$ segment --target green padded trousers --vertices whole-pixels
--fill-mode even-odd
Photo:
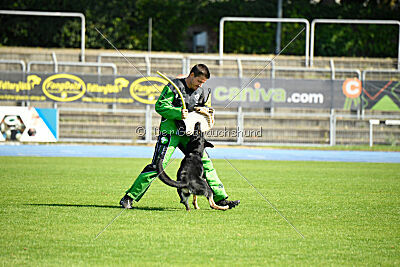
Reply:
[[[125,192],[131,197],[138,202],[148,189],[157,176],[156,163],[159,158],[163,160],[163,166],[165,169],[173,153],[177,147],[184,150],[191,137],[184,135],[183,136],[172,134],[165,134],[161,133],[158,139],[151,164],[147,165],[136,179],[131,187]],[[226,193],[223,185],[219,178],[207,153],[205,151],[202,159],[205,177],[213,192],[215,203],[228,197]]]

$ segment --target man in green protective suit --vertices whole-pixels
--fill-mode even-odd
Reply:
[[[153,180],[157,177],[156,164],[159,159],[163,162],[164,169],[169,161],[173,153],[177,147],[184,152],[190,137],[185,134],[182,120],[188,116],[188,112],[192,112],[199,107],[208,107],[210,112],[214,112],[210,105],[211,99],[210,92],[201,87],[210,77],[210,73],[206,65],[202,64],[197,64],[192,68],[188,77],[181,79],[174,79],[173,81],[180,90],[186,105],[186,109],[182,109],[182,101],[176,89],[170,84],[165,86],[155,105],[155,109],[162,117],[160,127],[160,132],[151,164],[146,166],[120,201],[120,205],[124,208],[131,209],[133,200],[137,202],[140,200],[150,186]],[[206,151],[202,159],[204,170],[204,175],[213,192],[215,203],[220,206],[227,206],[231,209],[239,204],[239,200],[233,201],[227,200],[228,196],[221,181],[220,180]]]

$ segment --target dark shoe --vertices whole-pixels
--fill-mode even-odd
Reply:
[[[132,205],[133,199],[129,196],[127,194],[120,200],[120,204],[123,208],[128,209],[132,209]]]
[[[229,209],[231,209],[237,206],[238,204],[239,206],[240,200],[230,201],[226,199],[228,198],[221,200],[217,202],[216,201],[216,205],[221,206],[229,206]]]

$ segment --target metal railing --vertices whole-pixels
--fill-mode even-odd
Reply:
[[[398,43],[398,58],[397,56],[398,61],[397,68],[400,69],[400,21],[394,20],[361,20],[341,19],[314,19],[311,24],[311,37],[310,58],[310,67],[314,66],[313,65],[314,49],[315,39],[314,41],[315,31],[315,26],[317,23],[334,24],[370,24],[397,25],[399,26]]]
[[[224,23],[228,21],[235,22],[276,22],[297,23],[304,23],[305,25],[306,30],[305,43],[305,66],[308,66],[309,62],[309,41],[310,25],[308,20],[300,18],[267,18],[245,17],[224,17],[220,19],[219,30],[219,56],[222,60],[223,56],[224,58],[223,53],[224,49],[223,45],[224,33]]]
[[[31,72],[31,66],[36,64],[37,65],[53,65],[54,67],[54,72],[58,72],[58,66],[69,66],[88,67],[108,67],[112,69],[113,71],[113,75],[117,75],[117,66],[113,63],[108,63],[88,62],[68,62],[48,61],[29,61],[27,67],[27,73]]]
[[[302,18],[269,18],[247,17],[224,17],[220,19],[219,28],[219,53],[220,65],[224,57],[223,53],[224,49],[223,45],[224,41],[224,23],[229,21],[234,22],[254,22],[297,23],[304,23],[306,28],[305,43],[305,67],[313,66],[315,39],[315,27],[317,23],[334,24],[367,24],[390,25],[399,25],[398,44],[397,69],[400,69],[400,21],[396,20],[362,20],[340,19],[314,19],[311,24],[311,31],[309,20]],[[10,10],[0,10],[0,15],[15,15],[38,16],[65,17],[76,17],[81,19],[81,61],[85,62],[85,17],[83,13],[65,12],[54,12],[32,11]],[[147,68],[147,76],[151,72],[150,59],[153,58],[178,58],[182,60],[182,73],[184,73],[187,68],[185,65],[185,58],[181,56],[167,55],[154,55],[149,53],[149,54],[143,56],[145,57]],[[103,53],[98,58],[98,62],[101,62],[101,57],[107,56],[112,57],[116,56],[120,57],[122,56],[117,54]],[[126,57],[142,57],[143,55],[131,54],[127,54]]]
[[[0,64],[17,64],[21,66],[21,71],[25,73],[26,71],[26,66],[24,61],[22,60],[0,60]]]
[[[375,70],[366,70],[362,71],[362,80],[363,82],[367,80],[367,74],[370,73],[387,73],[393,74],[391,73],[397,74],[399,75],[397,79],[400,80],[400,70],[383,69],[378,70],[374,69]]]
[[[371,136],[369,125],[370,119],[381,120],[400,120],[400,115],[367,115],[361,122],[356,115],[331,113],[281,113],[273,115],[262,112],[253,112],[245,111],[240,107],[235,111],[216,110],[216,124],[212,131],[224,133],[231,131],[238,133],[245,133],[254,129],[253,125],[257,124],[262,134],[258,139],[238,134],[227,139],[226,136],[207,136],[213,143],[224,145],[241,145],[262,146],[269,145],[332,146],[338,143],[350,145],[357,144],[369,144]],[[136,110],[122,109],[117,110],[88,108],[69,108],[59,107],[61,121],[60,122],[61,135],[59,140],[66,142],[98,142],[121,143],[139,143],[152,144],[156,142],[156,131],[152,121],[152,116],[157,116],[156,112],[149,107],[145,109]],[[74,129],[81,127],[82,134],[78,137],[69,137],[62,133],[63,128],[72,126],[64,123],[63,118],[67,112],[74,112],[80,116],[84,114],[92,114],[96,116],[103,116],[100,114],[112,114],[114,122],[125,115],[137,115],[145,119],[144,124],[135,124],[129,123],[125,126],[120,123],[91,122],[96,129],[99,135],[93,134],[93,130],[87,122],[76,125]],[[386,131],[386,138],[380,130],[379,143],[388,142],[389,138],[400,140],[400,128],[394,132]],[[226,128],[221,124],[228,116],[235,124]],[[143,134],[139,138],[135,137],[138,127]],[[308,126],[308,124],[317,122],[320,126]],[[115,134],[116,128],[121,135]],[[299,123],[298,127],[294,127],[294,123]],[[121,132],[130,132],[124,136]],[[348,127],[349,122],[355,125]],[[365,126],[359,128],[360,123]],[[348,123],[343,125],[342,121]]]
[[[97,58],[97,62],[100,63],[102,62],[102,58],[106,57],[117,58],[122,58],[126,60],[131,64],[133,64],[127,59],[130,58],[143,58],[145,59],[146,67],[146,75],[150,76],[152,68],[151,67],[151,59],[176,59],[181,61],[182,63],[182,73],[185,73],[186,68],[185,59],[183,56],[175,55],[165,55],[147,54],[143,53],[137,54],[131,54],[111,53],[100,53]],[[100,69],[98,69],[98,73],[101,73]]]
[[[373,126],[375,125],[392,126],[400,126],[400,120],[384,120],[374,119],[370,119],[369,122],[370,127],[369,128],[369,146],[372,147],[374,142],[373,135]],[[392,142],[396,145],[400,140],[399,140]]]
[[[274,78],[274,68],[275,64],[273,60],[271,58],[259,57],[228,56],[224,56],[222,60],[221,57],[217,56],[188,56],[186,59],[186,64],[187,64],[185,68],[186,70],[187,71],[183,73],[189,73],[191,66],[191,61],[196,59],[201,60],[211,60],[222,61],[227,60],[232,61],[236,61],[238,69],[238,76],[239,78],[243,78],[243,70],[242,63],[243,61],[258,62],[264,62],[271,66],[271,78]]]
[[[80,13],[68,12],[52,12],[34,11],[30,11],[10,10],[0,10],[0,14],[5,15],[15,15],[36,16],[41,16],[62,17],[76,17],[81,19],[81,59],[83,63],[85,60],[85,27],[86,29],[85,22],[85,18],[84,14]]]

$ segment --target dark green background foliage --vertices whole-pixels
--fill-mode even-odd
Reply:
[[[236,0],[142,0],[120,1],[115,0],[103,1],[79,1],[5,0],[0,3],[0,9],[15,10],[82,12],[86,17],[86,48],[110,48],[107,42],[95,31],[95,26],[121,49],[148,50],[148,21],[151,16],[153,20],[152,43],[152,51],[168,51],[191,52],[192,47],[188,44],[193,37],[189,30],[195,27],[208,30],[210,41],[210,52],[218,52],[218,35],[220,19],[225,16],[258,17],[276,17],[277,1],[253,0],[244,1]],[[348,56],[397,57],[398,27],[394,25],[389,26],[373,25],[335,25],[317,24],[315,55],[324,56]],[[80,47],[80,19],[0,15],[0,45],[7,46],[74,47]],[[283,18],[304,18],[311,21],[316,18],[349,19],[369,19],[400,20],[399,1],[391,0],[374,1],[356,0],[350,1],[342,0],[340,5],[330,0],[322,0],[317,4],[312,4],[310,0],[283,0]],[[226,22],[225,27],[225,35],[224,50],[229,53],[275,53],[275,39],[276,23],[260,23]],[[303,28],[302,24],[282,23],[282,48]],[[304,55],[305,32],[303,33],[283,53],[289,55]]]

